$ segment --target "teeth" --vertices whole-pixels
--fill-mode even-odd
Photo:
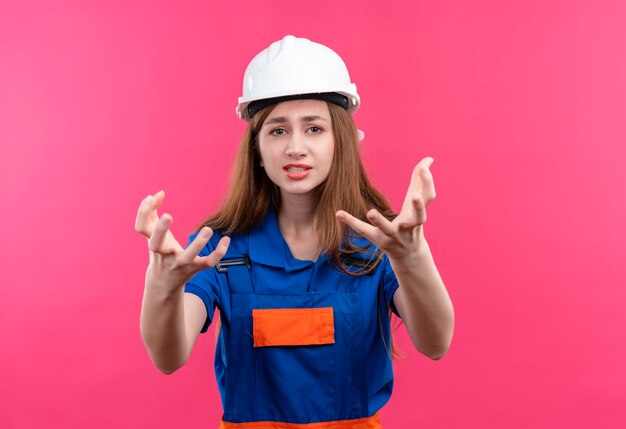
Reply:
[[[303,172],[307,170],[306,168],[298,167],[290,167],[289,166],[288,171],[293,172]]]

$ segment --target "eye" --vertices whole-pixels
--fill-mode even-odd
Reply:
[[[271,131],[270,130],[270,135],[278,136],[283,135],[287,131],[281,128],[278,128]]]
[[[315,126],[313,126],[308,129],[309,130],[310,130],[314,133],[319,133],[323,132],[323,129],[319,127]]]

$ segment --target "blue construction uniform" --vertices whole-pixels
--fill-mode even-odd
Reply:
[[[271,209],[262,223],[247,234],[231,236],[231,243],[223,261],[249,257],[249,265],[241,264],[223,268],[221,273],[215,268],[199,271],[185,286],[185,292],[196,294],[206,304],[207,318],[201,332],[205,332],[213,319],[215,307],[220,309],[221,326],[215,353],[215,372],[224,410],[223,421],[233,423],[271,421],[302,424],[357,419],[371,416],[378,412],[389,399],[393,385],[390,332],[389,308],[397,314],[392,298],[399,285],[386,254],[374,272],[364,276],[352,276],[341,272],[330,264],[324,254],[316,262],[299,260],[293,257],[280,231],[275,210]],[[287,345],[255,347],[253,309],[308,309],[332,308],[334,341],[309,345]],[[206,257],[214,249],[221,236],[216,230],[210,241],[199,254]],[[196,237],[195,233],[189,236],[189,243]],[[367,243],[363,238],[358,244]]]

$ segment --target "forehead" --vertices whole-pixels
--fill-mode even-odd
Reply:
[[[268,116],[265,122],[266,122],[276,117],[283,117],[289,120],[297,120],[302,117],[309,116],[319,116],[323,118],[330,119],[330,113],[326,102],[321,100],[305,99],[301,100],[294,100],[278,103]]]

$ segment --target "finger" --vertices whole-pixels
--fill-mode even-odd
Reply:
[[[148,204],[153,198],[152,194],[143,199],[138,209],[135,222],[135,230],[145,236],[150,238],[151,233],[147,230],[147,226]]]
[[[183,252],[180,258],[181,264],[186,265],[191,264],[205,246],[213,234],[212,228],[207,227],[203,227],[191,243],[187,247]]]
[[[160,190],[160,191],[153,195],[152,208],[155,209],[159,207],[162,203],[164,199],[165,195],[165,194],[164,190]]]
[[[412,205],[412,196],[416,193],[422,193],[424,186],[424,182],[423,175],[429,173],[430,173],[429,168],[435,160],[431,157],[425,157],[415,166],[412,172],[411,179],[402,207],[401,212],[409,209]]]
[[[430,167],[435,160],[431,157],[425,157],[417,164],[413,171],[411,180],[410,187],[413,192],[419,191],[422,189],[424,176],[430,174]]]
[[[436,196],[436,192],[435,189],[434,180],[431,172],[429,168],[422,168],[420,172],[422,179],[423,186],[422,193],[426,207]]]
[[[386,235],[391,236],[396,235],[396,230],[393,225],[392,222],[387,219],[374,208],[367,213],[367,217],[370,222],[382,232]]]
[[[223,258],[227,251],[230,243],[230,237],[225,236],[220,239],[217,246],[215,250],[209,255],[205,257],[198,257],[194,262],[205,268],[213,267]]]
[[[162,190],[155,194],[150,196],[146,199],[145,207],[144,209],[148,220],[151,215],[157,217],[158,217],[157,208],[161,206],[165,196],[165,192]]]
[[[351,228],[358,234],[366,238],[372,242],[378,242],[380,231],[374,226],[360,220],[356,218],[350,214],[342,210],[336,212],[336,216],[339,220],[343,222]]]
[[[415,195],[412,201],[414,210],[414,222],[415,226],[424,224],[427,219],[425,202],[423,198],[422,199],[419,195]]]
[[[165,194],[163,190],[162,190],[153,195],[149,195],[143,199],[138,209],[135,224],[135,230],[145,236],[149,238],[153,232],[150,227],[151,215],[158,219],[158,214],[154,210],[161,205]]]
[[[411,232],[418,226],[424,223],[426,219],[426,212],[423,198],[419,194],[415,194],[411,199],[411,207],[400,213],[393,222],[395,224],[399,231],[407,232]]]
[[[171,216],[165,213],[159,220],[156,226],[154,231],[149,240],[149,249],[152,251],[162,253],[168,253],[174,250],[172,249],[165,249],[164,246],[166,235],[173,220]]]

